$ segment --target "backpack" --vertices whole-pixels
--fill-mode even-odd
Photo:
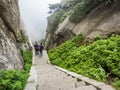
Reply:
[[[38,48],[39,52],[41,49],[41,47],[39,45]]]
[[[35,46],[35,50],[38,51],[38,47],[40,46],[36,45]]]

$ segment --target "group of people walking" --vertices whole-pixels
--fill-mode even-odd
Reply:
[[[35,54],[41,56],[42,56],[43,52],[43,47],[42,42],[39,46],[37,43],[34,45],[35,50]]]

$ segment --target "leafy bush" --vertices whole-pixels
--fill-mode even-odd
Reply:
[[[22,53],[24,61],[25,70],[10,70],[4,71],[6,70],[0,70],[0,90],[24,90],[25,85],[26,85],[29,74],[30,68],[32,64],[32,52],[30,51],[22,51]]]
[[[99,35],[95,37],[94,40],[95,41],[100,40],[101,39],[101,35],[100,37]]]
[[[79,35],[71,40],[54,49],[50,50],[48,54],[50,59],[53,64],[61,67],[75,72],[91,78],[96,79],[96,80],[105,82],[107,81],[106,77],[109,77],[107,76],[112,75],[116,77],[120,78],[120,52],[120,36],[117,36],[111,37],[105,40],[99,40],[93,43],[86,46],[84,45],[79,43],[77,43],[81,41],[82,44],[83,36],[81,35]],[[117,83],[116,85],[114,81],[114,86],[116,86],[120,88],[118,81],[116,81]]]
[[[68,15],[65,11],[64,14],[61,16],[60,21],[61,22],[65,20],[65,19]]]
[[[0,73],[0,90],[23,90],[27,81],[28,76],[29,74],[27,72],[23,71],[12,70],[6,71],[1,70]]]
[[[120,90],[120,82],[119,78],[115,78],[114,82],[111,84],[118,89],[116,90]]]
[[[24,42],[28,41],[28,39],[27,35],[26,35],[24,30],[20,30],[21,36],[20,42],[22,43],[26,43]]]
[[[32,65],[32,52],[28,50],[29,51],[21,51],[22,53],[23,58],[24,62],[24,70],[28,72],[29,72]]]

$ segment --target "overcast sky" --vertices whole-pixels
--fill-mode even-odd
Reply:
[[[58,3],[62,0],[19,0],[20,11],[22,19],[24,23],[25,28],[27,32],[27,33],[31,39],[32,41],[36,41],[41,39],[45,37],[46,30],[47,26],[47,18],[48,14],[47,13],[49,10],[48,6],[50,5],[48,4]]]

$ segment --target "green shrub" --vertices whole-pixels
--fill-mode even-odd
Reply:
[[[22,51],[22,53],[24,61],[25,70],[0,70],[0,90],[24,90],[25,85],[26,85],[29,74],[30,68],[32,64],[32,52],[30,51]]]
[[[20,42],[22,43],[26,43],[24,42],[28,41],[28,39],[27,35],[26,35],[24,30],[20,30],[21,36]]]
[[[28,50],[29,51],[22,51],[22,54],[24,62],[24,70],[28,72],[29,72],[32,65],[32,52]]]
[[[94,40],[95,41],[100,40],[101,39],[101,35],[100,37],[99,35],[95,37]]]
[[[0,90],[23,90],[27,81],[27,79],[29,75],[27,72],[23,71],[11,70],[5,71],[1,70],[0,73]]]
[[[65,11],[64,14],[61,16],[60,21],[61,22],[63,22],[68,15]]]
[[[115,78],[114,82],[111,84],[115,87],[116,87],[117,90],[120,90],[120,82],[119,78]]]
[[[99,40],[93,43],[86,46],[77,42],[80,41],[82,42],[83,38],[84,37],[80,35],[78,36],[77,36],[71,40],[61,45],[60,46],[49,51],[48,54],[50,59],[53,64],[61,67],[75,72],[79,74],[81,74],[88,77],[95,79],[99,81],[105,82],[107,81],[106,77],[110,76],[109,75],[120,78],[120,52],[120,36],[117,36],[111,37],[105,40]],[[114,81],[114,86],[118,86],[116,88],[120,87],[119,83],[117,80],[116,83]]]

